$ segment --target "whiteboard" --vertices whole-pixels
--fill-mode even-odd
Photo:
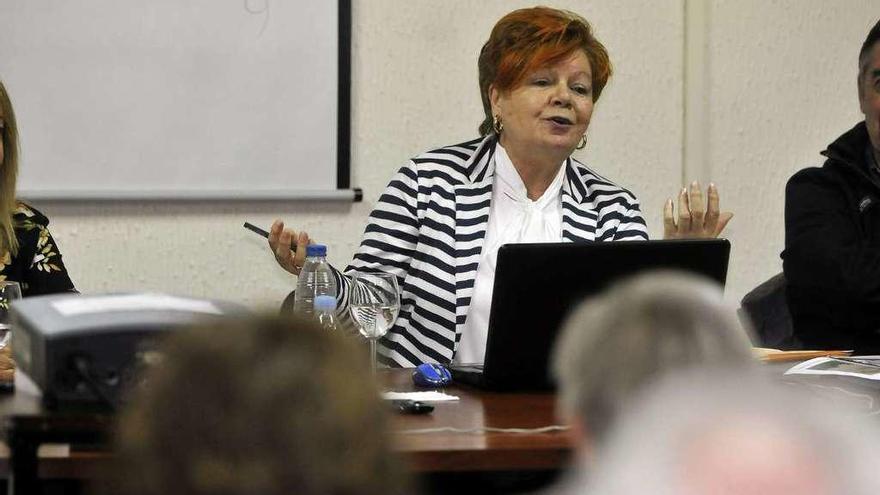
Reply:
[[[24,198],[223,198],[314,197],[348,186],[348,67],[339,68],[340,10],[351,22],[349,1],[281,0],[1,0],[0,5],[0,76],[5,82],[17,114],[22,154],[18,193]],[[340,127],[345,142],[339,147]],[[343,36],[346,45],[350,31]]]

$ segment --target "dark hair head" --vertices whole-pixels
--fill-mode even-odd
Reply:
[[[589,61],[592,74],[592,94],[594,102],[598,99],[612,71],[608,54],[604,46],[594,37],[589,22],[572,12],[544,7],[536,7],[512,11],[497,22],[481,51],[478,59],[479,83],[485,118],[479,128],[480,135],[485,135],[492,131],[492,112],[489,97],[490,85],[501,91],[508,91],[517,87],[528,73],[564,60],[576,50],[583,50]]]
[[[353,495],[378,493],[401,494],[401,471],[388,444],[386,410],[371,379],[365,356],[349,339],[333,335],[308,321],[267,318],[229,321],[176,333],[165,343],[162,363],[148,375],[147,386],[132,402],[120,422],[117,457],[119,464],[107,492],[139,495],[180,494],[184,495],[301,494]]]
[[[859,78],[860,82],[865,73],[867,65],[867,58],[874,45],[880,42],[880,20],[878,20],[868,34],[859,52]]]

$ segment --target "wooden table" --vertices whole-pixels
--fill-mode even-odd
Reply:
[[[7,462],[0,462],[0,472],[8,477],[9,494],[25,494],[38,493],[38,478],[73,479],[93,479],[101,465],[106,462],[108,456],[105,452],[95,451],[75,452],[67,457],[59,457],[37,461],[38,446],[48,443],[72,443],[99,446],[104,445],[114,422],[112,417],[105,414],[89,413],[54,413],[46,410],[42,404],[40,390],[24,373],[17,372],[15,380],[16,386],[14,393],[0,396],[0,415],[3,419],[3,429],[10,456]]]
[[[392,422],[394,448],[401,453],[414,471],[425,473],[464,471],[546,470],[562,468],[567,463],[574,443],[567,432],[533,433],[491,433],[477,431],[487,427],[532,429],[558,424],[555,415],[555,395],[545,393],[490,393],[467,387],[454,386],[444,389],[446,393],[460,397],[459,401],[435,404],[435,411],[426,415],[393,415]],[[37,460],[37,446],[44,443],[80,443],[100,446],[106,444],[107,437],[113,426],[113,416],[90,413],[60,413],[46,410],[42,405],[40,392],[27,376],[17,372],[15,393],[0,397],[0,414],[4,419],[4,428],[11,455],[8,466],[0,462],[0,474],[4,472],[10,477],[11,493],[33,493],[38,478],[92,479],[108,461],[109,453],[98,450],[72,451],[69,457]],[[379,379],[390,391],[415,391],[410,377],[412,370],[395,369],[379,371]],[[411,433],[412,430],[447,427],[476,431],[472,433]]]
[[[563,468],[570,459],[574,442],[568,431],[541,433],[500,433],[479,431],[485,427],[534,429],[557,424],[554,395],[537,393],[491,393],[463,386],[452,386],[442,391],[460,397],[458,402],[435,403],[435,410],[429,415],[394,415],[391,424],[394,447],[417,473],[432,473],[547,470]],[[27,377],[18,372],[16,379],[17,388],[14,394],[0,396],[0,410],[12,456],[8,466],[0,459],[0,475],[9,474],[14,493],[32,493],[37,478],[92,480],[107,464],[109,452],[72,450],[70,457],[36,460],[36,446],[43,442],[105,444],[113,425],[113,416],[96,414],[51,412],[42,407],[39,391]],[[834,377],[801,377],[784,377],[785,382],[805,385],[824,384],[857,389],[880,399],[880,384]],[[411,370],[380,370],[379,379],[390,391],[412,391]],[[774,363],[762,367],[768,376],[778,378],[794,363]],[[412,430],[447,428],[476,431],[472,433],[448,432],[416,433]]]
[[[464,433],[458,432],[406,433],[413,430],[448,427],[464,430],[480,430],[485,427],[534,429],[559,424],[555,414],[555,395],[544,393],[491,393],[464,386],[453,386],[442,390],[448,394],[458,396],[460,401],[435,403],[435,409],[430,415],[396,415],[392,424],[395,449],[406,454],[414,470],[421,472],[514,470],[537,469],[557,469],[565,466],[569,460],[574,442],[569,432],[529,433],[508,433],[486,432]],[[396,391],[412,391],[411,370],[380,370],[380,379],[390,389]]]

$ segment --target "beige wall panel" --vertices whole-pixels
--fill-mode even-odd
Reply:
[[[857,57],[862,42],[880,13],[876,0],[776,0],[714,0],[709,7],[709,123],[709,176],[721,186],[723,206],[737,214],[727,231],[733,245],[727,295],[737,301],[753,287],[781,270],[780,253],[784,245],[784,187],[788,178],[798,169],[823,163],[819,153],[829,143],[860,120],[856,89]]]

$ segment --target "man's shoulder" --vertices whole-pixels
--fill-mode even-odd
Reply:
[[[796,187],[800,185],[829,186],[833,185],[841,187],[853,187],[864,179],[850,165],[832,160],[827,160],[822,166],[812,166],[801,169],[794,173],[789,179],[787,183],[787,187]]]
[[[826,158],[822,165],[803,168],[792,175],[788,182],[788,186],[807,185],[826,185],[837,184],[843,187],[853,187],[860,188],[871,181],[866,174],[866,165],[864,161],[864,151],[869,142],[865,122],[861,122],[843,134],[830,144],[821,154]]]
[[[858,205],[865,197],[874,196],[872,192],[876,187],[869,178],[855,170],[845,164],[830,161],[819,167],[808,167],[800,170],[791,176],[785,187],[785,202],[787,211],[798,211],[805,208],[809,211],[813,211],[817,208],[835,208],[843,206],[849,207],[853,205]]]
[[[827,179],[830,175],[827,170],[825,170],[824,166],[809,166],[801,169],[795,172],[787,181],[789,185],[805,182],[810,182]]]

